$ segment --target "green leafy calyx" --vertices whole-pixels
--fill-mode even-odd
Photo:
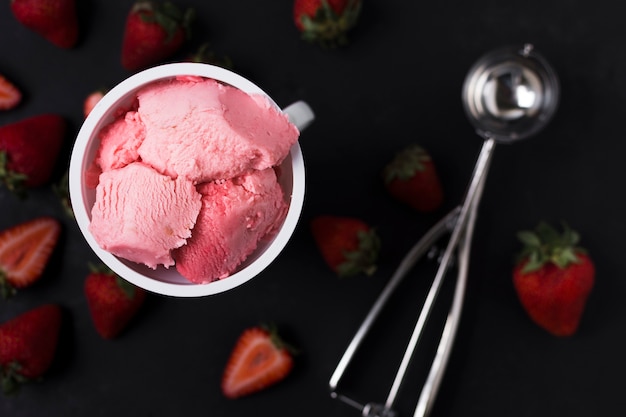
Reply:
[[[418,172],[424,171],[426,168],[426,164],[431,161],[431,157],[425,149],[418,145],[411,145],[397,154],[391,162],[384,169],[383,174],[385,182],[388,183],[396,179],[405,181],[410,179]]]
[[[309,42],[316,42],[325,47],[334,47],[347,44],[347,32],[356,25],[361,8],[361,0],[350,0],[343,11],[338,13],[330,6],[327,0],[321,0],[320,5],[313,17],[304,14],[299,17],[302,28],[302,35],[303,39]]]
[[[195,11],[192,9],[188,9],[183,12],[175,5],[170,2],[159,3],[148,1],[142,1],[135,4],[134,11],[139,14],[143,22],[148,23],[156,23],[167,33],[166,43],[171,41],[175,36],[179,28],[182,28],[187,38],[191,38],[191,25],[195,17]]]
[[[545,265],[551,263],[560,268],[565,268],[574,263],[580,262],[578,255],[580,253],[584,253],[584,249],[576,245],[580,240],[579,234],[564,224],[562,233],[558,231],[547,223],[542,222],[532,231],[520,231],[517,236],[524,246],[518,257],[518,261],[527,261],[522,270],[523,274],[539,270]]]
[[[6,151],[0,151],[0,182],[4,184],[12,193],[21,198],[25,198],[26,194],[25,183],[28,178],[26,174],[14,171],[9,168],[9,157]]]
[[[343,255],[345,261],[337,266],[337,271],[338,276],[343,277],[353,276],[362,272],[368,275],[372,275],[376,269],[376,263],[381,245],[380,239],[373,228],[368,230],[362,230],[357,233],[358,243],[358,249],[351,251],[345,251]]]

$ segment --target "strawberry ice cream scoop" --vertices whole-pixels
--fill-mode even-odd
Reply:
[[[197,283],[205,283],[229,276],[256,248],[259,241],[272,235],[284,220],[288,207],[276,178],[275,169],[270,168],[228,180],[204,183],[197,188],[202,195],[202,208],[191,238],[186,244],[173,252],[178,272],[191,281]]]
[[[102,248],[116,255],[131,261],[142,263],[153,269],[161,264],[167,267],[175,264],[170,251],[185,244],[197,219],[202,204],[200,195],[191,181],[181,177],[174,179],[159,173],[150,167],[140,162],[135,162],[121,168],[106,171],[100,175],[96,193],[96,201],[92,209],[92,218],[89,229]]]
[[[101,143],[93,162],[90,167],[88,172],[89,186],[94,187],[98,185],[98,177],[101,172],[123,167],[139,159],[138,149],[145,137],[145,129],[143,124],[140,119],[139,114],[135,111],[129,111],[101,130],[99,136]]]
[[[214,80],[197,77],[183,77],[150,85],[138,93],[138,112],[145,127],[146,136],[138,150],[141,159],[159,171],[175,178],[180,175],[198,183],[219,179],[232,178],[253,170],[262,170],[280,164],[298,138],[299,132],[283,113],[272,104],[267,97],[260,95],[250,95],[238,89],[227,86]]]

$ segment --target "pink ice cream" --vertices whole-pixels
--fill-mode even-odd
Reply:
[[[174,264],[170,251],[185,244],[195,223],[201,207],[201,197],[192,182],[181,177],[174,179],[159,173],[150,167],[140,162],[134,162],[121,168],[106,171],[100,175],[100,181],[96,191],[96,201],[92,209],[92,219],[90,230],[94,237],[104,249],[116,255],[132,261],[143,263],[152,268],[160,264],[167,267]]]
[[[176,268],[182,275],[197,283],[201,283],[226,277],[256,249],[259,240],[275,231],[277,224],[283,220],[288,208],[283,196],[282,190],[278,184],[274,169],[268,168],[228,180],[204,183],[197,188],[202,195],[202,208],[193,231],[193,235],[185,245],[175,250],[173,256],[176,261]]]
[[[192,282],[203,283],[230,276],[255,248],[259,241],[275,232],[286,216],[287,204],[273,168],[282,162],[299,136],[297,128],[263,95],[248,94],[210,79],[198,77],[183,77],[147,85],[137,93],[136,105],[121,112],[120,117],[99,132],[101,143],[87,176],[88,183],[96,187],[96,201],[92,210],[91,233],[101,247],[117,256],[152,267],[176,265],[177,271]]]
[[[241,175],[252,169],[261,170],[280,164],[299,135],[296,127],[287,121],[286,117],[262,95],[251,96],[240,90],[226,86],[212,79],[202,82],[181,82],[151,85],[147,87],[138,94],[140,115],[146,131],[146,137],[137,151],[144,162],[173,177],[180,175],[199,183],[216,179],[226,179]]]

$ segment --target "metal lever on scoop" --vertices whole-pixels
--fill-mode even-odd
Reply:
[[[494,145],[493,140],[486,140],[480,153],[464,204],[455,208],[428,231],[408,252],[372,307],[344,353],[329,381],[330,396],[361,410],[363,417],[394,417],[398,415],[392,408],[409,364],[434,304],[444,277],[452,259],[453,251],[457,249],[458,259],[458,276],[453,300],[432,365],[419,397],[414,416],[419,417],[427,415],[435,398],[446,366],[458,325],[465,291],[471,242],[478,204],[481,196]],[[408,272],[431,247],[446,233],[451,233],[451,236],[421,311],[389,393],[384,404],[370,403],[363,404],[337,392],[338,385],[354,355],[391,295]]]

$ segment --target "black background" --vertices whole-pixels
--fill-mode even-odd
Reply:
[[[303,42],[294,26],[291,1],[182,1],[177,4],[197,9],[192,42],[173,59],[182,59],[204,41],[234,61],[235,71],[253,80],[283,107],[300,98],[312,105],[318,119],[300,137],[307,170],[306,200],[300,224],[284,253],[257,278],[228,293],[198,299],[178,299],[152,295],[132,326],[116,341],[103,341],[93,329],[82,290],[88,262],[96,260],[72,219],[65,215],[50,186],[37,190],[23,202],[0,190],[1,229],[40,215],[52,215],[64,222],[63,238],[42,280],[0,306],[1,321],[49,301],[63,305],[66,320],[56,360],[42,384],[26,386],[17,398],[0,398],[1,416],[71,415],[208,416],[276,415],[281,416],[357,416],[360,412],[328,397],[328,379],[359,324],[404,254],[433,223],[462,200],[481,143],[464,116],[460,99],[463,78],[475,59],[494,47],[530,42],[552,63],[560,77],[562,94],[558,112],[548,128],[531,140],[497,147],[479,213],[472,250],[468,288],[456,343],[432,416],[567,416],[613,415],[626,405],[623,389],[626,311],[623,254],[626,204],[622,195],[626,82],[624,14],[619,2],[536,0],[513,2],[487,0],[460,2],[366,1],[348,47],[329,51]],[[0,10],[0,71],[26,93],[20,108],[0,114],[0,125],[41,113],[56,112],[68,118],[70,130],[55,180],[65,171],[74,137],[81,125],[83,99],[94,89],[113,86],[131,74],[120,65],[121,38],[130,2],[85,0],[80,2],[81,40],[73,50],[60,50],[16,22],[6,0]],[[563,220],[579,231],[597,266],[597,280],[578,333],[570,338],[555,338],[531,323],[521,308],[511,285],[511,268],[518,245],[514,232],[534,227],[541,220],[557,223]],[[340,389],[364,401],[383,401],[429,283],[428,266],[419,266],[386,311]],[[222,370],[234,341],[244,328],[262,322],[275,322],[287,340],[301,349],[294,372],[284,382],[254,396],[233,401],[224,399],[219,389]],[[322,263],[307,226],[313,216],[324,213],[359,217],[377,227],[384,245],[375,276],[339,279]],[[445,188],[446,202],[441,211],[426,216],[412,211],[387,197],[380,179],[380,169],[399,149],[411,143],[420,143],[434,155]],[[430,347],[438,334],[430,332],[396,403],[401,416],[412,415]]]

